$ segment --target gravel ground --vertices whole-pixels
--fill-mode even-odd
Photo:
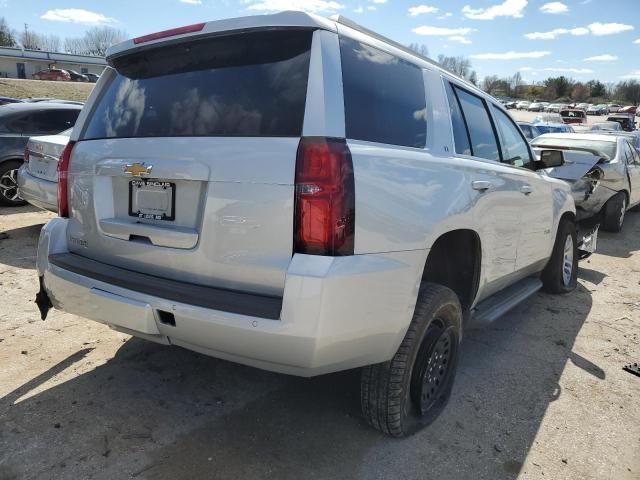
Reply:
[[[622,370],[624,364],[640,360],[640,214],[629,214],[622,234],[602,234],[598,253],[582,263],[578,290],[566,296],[536,295],[488,328],[467,333],[463,346],[463,357],[452,399],[442,416],[428,429],[402,441],[386,438],[364,425],[359,415],[357,370],[307,380],[274,374],[135,339],[73,315],[52,311],[46,322],[41,321],[33,301],[37,289],[35,258],[39,229],[52,215],[28,207],[0,210],[0,436],[0,479],[262,479],[475,479],[531,479],[620,480],[640,478],[640,379]]]

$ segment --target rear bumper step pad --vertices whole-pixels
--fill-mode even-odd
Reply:
[[[48,258],[50,264],[73,273],[122,288],[165,299],[200,307],[237,314],[276,320],[280,318],[283,299],[280,297],[256,294],[221,288],[203,286],[140,273],[106,264],[71,253],[50,254]]]

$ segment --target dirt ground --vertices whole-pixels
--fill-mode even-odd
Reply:
[[[87,98],[95,84],[93,83],[70,82],[54,81],[12,79],[2,78],[0,81],[0,96],[4,96],[16,98],[45,97],[80,101],[84,102]]]
[[[210,358],[174,347],[166,347],[134,339],[73,315],[52,311],[46,322],[41,321],[33,301],[37,287],[35,260],[38,233],[51,215],[28,207],[0,210],[0,296],[0,479],[263,479],[518,479],[633,480],[640,479],[640,378],[623,371],[623,364],[640,360],[640,214],[630,213],[622,234],[601,234],[599,253],[581,264],[579,289],[566,297],[538,294],[484,330],[467,332],[463,345],[463,357],[452,399],[443,415],[428,429],[404,440],[390,440],[365,426],[359,414],[357,370],[307,380],[275,374]]]

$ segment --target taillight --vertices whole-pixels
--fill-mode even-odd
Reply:
[[[321,137],[303,137],[300,141],[297,152],[295,182],[294,245],[294,253],[335,256],[352,255],[354,251],[355,209],[355,192],[352,159],[345,140]]]
[[[25,145],[23,156],[23,159],[24,163],[28,163],[29,161],[30,152],[29,151],[28,145]]]
[[[68,175],[69,161],[73,147],[75,142],[70,141],[65,147],[60,157],[57,168],[58,184],[57,196],[58,206],[58,215],[61,217],[68,217],[69,213],[68,196]]]
[[[205,27],[205,23],[200,23],[174,28],[137,37],[133,39],[134,44],[138,44],[162,38],[200,31]]]

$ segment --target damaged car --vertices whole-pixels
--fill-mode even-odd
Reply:
[[[577,213],[577,221],[586,224],[599,223],[605,231],[616,232],[621,231],[627,210],[640,204],[640,156],[626,136],[599,134],[546,134],[534,139],[531,143],[534,150],[542,149],[547,150],[553,149],[563,151],[565,165],[546,170],[549,176],[567,181],[571,185]]]

